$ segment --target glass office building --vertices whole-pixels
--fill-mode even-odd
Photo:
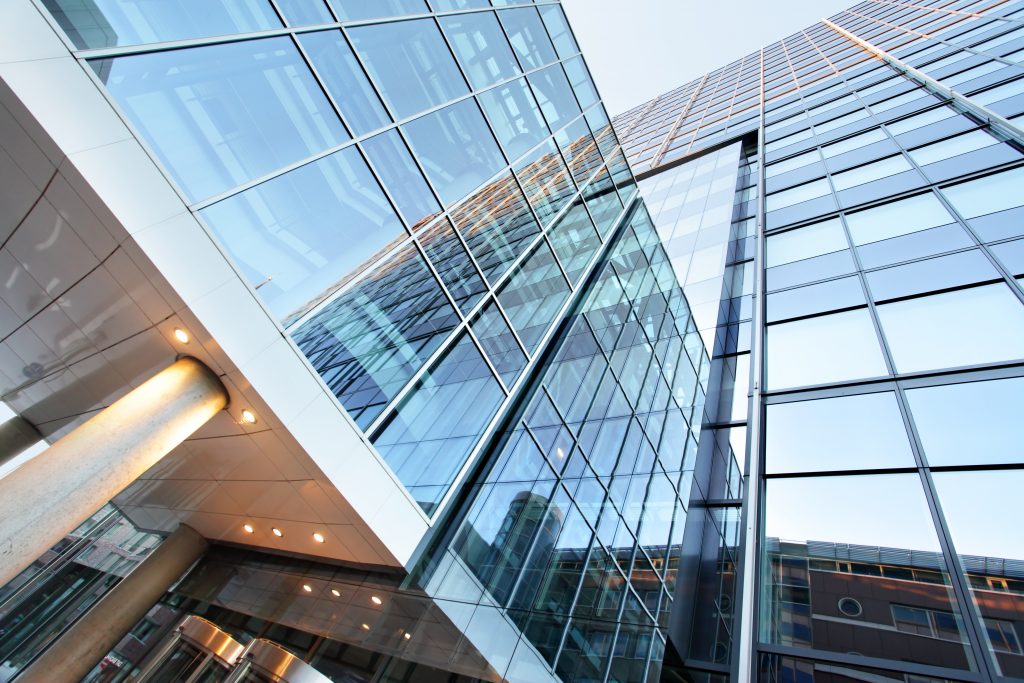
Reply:
[[[312,464],[262,475],[247,447],[189,445],[204,470],[160,465],[0,590],[0,681],[15,681],[157,547],[170,524],[193,524],[211,546],[85,677],[89,681],[225,679],[237,662],[198,645],[185,626],[198,618],[237,646],[269,640],[332,681],[377,683],[428,681],[618,682],[691,681],[982,683],[1024,679],[1024,547],[1014,500],[1024,486],[1020,420],[1024,390],[1024,2],[1007,0],[866,1],[609,120],[560,3],[509,0],[10,0],[45,19],[85,87],[95,89],[142,148],[187,215],[271,323],[274,343],[294,353],[356,442],[322,440],[318,454],[284,416],[314,400],[295,387],[271,385],[245,361],[222,376],[267,397],[247,438],[268,452],[270,436],[309,452]],[[59,375],[20,362],[24,347],[5,342],[0,368],[17,352],[22,379],[2,396],[30,410]],[[352,442],[366,449],[399,492],[358,493]],[[0,78],[28,103],[32,94],[0,49]],[[153,245],[143,240],[159,275],[187,291]],[[229,300],[217,315],[240,328],[250,315]],[[211,332],[212,364],[237,349]],[[213,325],[211,310],[185,297],[199,324]],[[117,184],[96,170],[84,180],[105,191]],[[326,536],[305,520],[337,520]],[[17,147],[4,143],[4,155],[24,167]],[[411,541],[400,549],[395,530],[408,528]],[[234,452],[246,471],[225,465]]]

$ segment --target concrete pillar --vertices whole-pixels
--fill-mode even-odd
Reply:
[[[163,595],[206,550],[207,544],[201,535],[188,526],[181,525],[147,558],[110,591],[17,677],[18,683],[79,683],[88,673],[136,624]]]
[[[223,408],[227,402],[227,392],[212,371],[194,358],[183,358],[153,377],[52,445],[48,449],[0,480],[0,586],[5,584],[102,506],[113,498]]]
[[[32,424],[20,416],[15,416],[0,425],[0,466],[17,456],[36,443],[41,440],[41,436]]]

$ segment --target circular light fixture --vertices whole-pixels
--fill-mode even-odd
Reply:
[[[360,625],[362,629],[368,631],[370,630],[370,626],[368,624],[364,623]]]
[[[341,595],[341,593],[336,589],[331,589],[331,593],[336,597],[340,597]]]
[[[305,583],[302,587],[305,592],[312,592],[312,589],[310,585],[306,584]]]
[[[375,605],[381,606],[383,602],[381,598],[377,596],[373,596],[372,595],[371,600]]]
[[[272,528],[272,534],[278,537],[283,537],[283,533],[280,529],[276,528]]]
[[[242,421],[248,424],[254,424],[258,421],[255,415],[250,409],[243,409],[241,412],[241,417]]]
[[[252,525],[248,524],[244,524],[243,527],[244,531],[250,534],[254,534],[254,528]]]
[[[180,328],[174,328],[173,332],[174,336],[180,343],[185,344],[189,343],[190,337],[186,331]]]
[[[410,640],[411,638],[411,634],[407,632],[405,632],[403,637],[407,640]]]
[[[315,541],[319,543],[325,543],[325,538],[322,534],[318,532],[313,532],[312,536]]]

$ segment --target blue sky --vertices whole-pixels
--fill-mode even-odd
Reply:
[[[563,0],[563,4],[608,110],[612,115],[617,114],[797,31],[855,4],[856,0]]]

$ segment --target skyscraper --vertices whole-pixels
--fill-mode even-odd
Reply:
[[[559,3],[506,0],[9,0],[0,7],[0,165],[4,175],[2,398],[20,415],[3,426],[5,461],[38,434],[54,445],[0,478],[0,681],[165,680],[280,675],[286,680],[388,681],[994,681],[1024,677],[1024,557],[1012,502],[1023,472],[1016,426],[1024,385],[1022,150],[1024,2],[865,2],[610,120]]]

